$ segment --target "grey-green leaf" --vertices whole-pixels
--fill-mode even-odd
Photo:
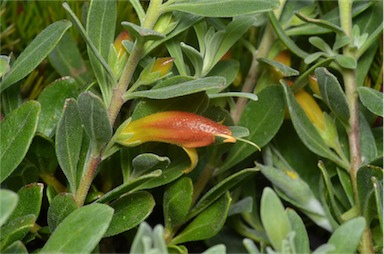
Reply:
[[[33,227],[36,220],[35,216],[31,214],[24,216],[11,220],[1,227],[0,244],[0,252],[3,252],[4,249],[12,243],[18,240],[22,240],[29,230]]]
[[[128,230],[136,226],[148,217],[151,213],[155,205],[155,202],[152,196],[149,192],[141,191],[143,192],[135,192],[124,196],[114,201],[110,205],[115,211],[111,222],[109,227],[104,236],[104,237],[108,237],[119,234]]]
[[[225,87],[226,82],[225,78],[221,77],[205,77],[207,78],[202,78],[170,86],[153,89],[144,91],[140,91],[131,93],[124,96],[126,100],[140,97],[154,99],[167,99],[186,95],[195,93],[209,89],[220,89]]]
[[[57,195],[56,195],[52,202],[51,203],[49,209],[48,207],[47,219],[48,225],[52,233],[53,232],[54,232],[58,225],[70,214],[78,208],[73,195],[68,193],[61,193]]]
[[[177,244],[190,241],[194,241],[207,239],[215,235],[222,227],[225,222],[230,204],[231,200],[229,193],[228,192],[217,200],[196,217],[179,235],[172,239],[171,244]]]
[[[16,207],[18,202],[18,198],[17,194],[9,190],[0,190],[0,227],[5,223]]]
[[[43,184],[39,183],[33,183],[28,185],[24,186],[18,191],[19,201],[17,206],[10,218],[11,219],[28,215],[28,214],[32,214],[37,218],[38,218],[40,211],[42,202],[43,194],[43,188],[44,188]]]
[[[189,215],[187,216],[190,218],[196,215],[201,212],[227,192],[230,189],[246,178],[255,173],[258,169],[254,168],[248,168],[250,169],[245,169],[231,175],[225,179],[221,181],[207,192],[191,210]]]
[[[107,205],[101,204],[91,204],[78,209],[72,213],[61,222],[41,250],[40,253],[59,253],[57,252],[66,253],[90,253],[94,249],[101,239],[108,228],[113,215],[113,209]]]
[[[272,86],[263,90],[258,96],[258,101],[252,101],[248,103],[237,125],[248,128],[251,134],[246,138],[261,147],[267,144],[276,134],[284,120],[285,104],[281,87],[277,86]],[[255,148],[243,142],[236,142],[231,149],[226,161],[220,168],[220,173],[235,165],[256,151]]]
[[[166,7],[166,11],[176,10],[179,11],[186,12],[201,16],[212,17],[232,17],[269,11],[279,6],[279,2],[275,0],[260,0],[256,1],[252,0],[224,0],[218,1],[214,0],[196,1],[191,0],[187,1],[176,1],[172,4]]]
[[[85,131],[97,147],[99,147],[109,141],[112,135],[112,128],[108,116],[107,110],[102,100],[91,92],[84,92],[79,96],[78,101],[78,107],[81,120],[84,126]]]
[[[67,99],[64,106],[64,111],[57,128],[56,132],[55,147],[57,159],[60,166],[62,170],[69,182],[71,192],[75,193],[77,186],[76,173],[77,175],[77,164],[79,159],[81,147],[83,130],[81,123],[76,101],[73,99]]]
[[[286,238],[291,230],[291,224],[287,215],[284,210],[284,207],[277,195],[271,188],[268,187],[264,189],[261,199],[261,210],[260,214],[263,225],[270,241],[272,245],[276,251],[281,252],[283,244],[282,243]]]
[[[360,100],[366,108],[376,115],[383,117],[383,93],[374,89],[367,87],[359,87],[358,90]]]
[[[4,253],[11,254],[15,253],[16,254],[28,254],[28,251],[24,244],[19,240],[17,240],[8,246],[4,251]]]
[[[75,82],[72,78],[66,77],[55,81],[43,90],[39,96],[38,99],[41,105],[41,112],[37,128],[37,132],[41,133],[48,137],[52,137],[55,133],[56,126],[61,116],[63,107],[66,99],[69,98],[73,98],[77,97],[78,92],[78,88]]]
[[[260,62],[266,63],[274,68],[279,72],[285,77],[295,76],[299,75],[299,71],[296,70],[292,68],[277,61],[271,59],[265,58],[258,58],[257,60]]]
[[[292,209],[288,209],[286,212],[287,215],[293,230],[295,233],[294,241],[295,249],[297,253],[310,253],[310,245],[307,231],[305,226],[302,220],[298,214]]]
[[[322,97],[324,101],[336,116],[339,119],[343,122],[345,126],[348,126],[349,114],[349,109],[344,91],[342,89],[340,84],[335,76],[326,69],[322,67],[315,69],[315,73],[317,77],[319,89]]]
[[[71,22],[64,20],[58,21],[52,24],[43,30],[24,50],[16,60],[12,66],[10,71],[6,74],[3,80],[0,84],[0,92],[17,82],[25,77],[41,63],[54,48],[59,41],[63,35],[71,26]]]
[[[171,229],[182,224],[185,220],[187,216],[189,210],[192,204],[193,186],[192,180],[187,177],[182,177],[169,186],[164,193],[163,203],[164,215],[165,229]]]
[[[2,182],[13,172],[23,159],[26,154],[31,143],[36,130],[40,111],[40,104],[36,101],[28,101],[5,117],[0,123],[0,174],[0,183]]]
[[[286,85],[284,85],[285,96],[288,108],[293,125],[301,141],[306,145],[308,149],[317,154],[324,157],[335,161],[340,162],[340,159],[331,151],[323,140],[318,132],[314,126],[310,121],[303,110],[295,99],[294,95]]]
[[[336,248],[336,249],[332,251],[327,253],[333,254],[342,253],[355,253],[360,241],[363,232],[365,228],[366,223],[364,217],[358,217],[346,222],[336,229],[333,233],[328,241],[329,244],[333,244]]]

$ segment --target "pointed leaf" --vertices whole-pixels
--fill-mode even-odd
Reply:
[[[263,225],[270,241],[275,250],[281,252],[282,250],[283,242],[287,237],[289,232],[292,230],[290,222],[288,217],[284,210],[284,206],[278,197],[271,188],[268,187],[264,189],[261,199],[261,210],[260,214]]]
[[[202,240],[210,238],[219,232],[225,222],[230,204],[231,200],[229,193],[223,195],[217,200],[196,217],[182,232],[172,239],[171,244],[179,244],[184,242]]]
[[[90,92],[84,92],[79,96],[78,100],[78,104],[79,114],[85,130],[93,143],[98,147],[102,146],[109,141],[112,136],[112,128],[109,120],[107,111],[103,102],[99,97]]]
[[[383,117],[383,93],[381,92],[368,87],[359,87],[358,89],[359,97],[364,106],[373,113],[379,116]]]
[[[176,181],[172,184],[168,186],[164,193],[163,203],[164,215],[164,220],[166,229],[171,229],[182,224],[185,220],[187,216],[189,210],[192,204],[193,186],[192,180],[187,177],[182,177]]]
[[[123,20],[122,25],[130,34],[132,34],[136,39],[153,40],[157,40],[165,38],[165,35],[162,34],[150,29],[144,28],[133,23],[124,21]]]
[[[143,192],[137,192],[126,195],[114,201],[110,205],[114,210],[114,214],[111,222],[108,229],[103,237],[108,237],[119,234],[128,230],[136,226],[146,219],[151,213],[155,205],[155,201],[150,193],[142,191]]]
[[[291,227],[292,225],[292,229],[295,233],[294,242],[295,249],[297,253],[310,253],[310,245],[307,231],[305,226],[302,220],[298,214],[292,209],[288,209],[286,212],[290,221]]]
[[[250,131],[250,135],[246,138],[261,147],[265,146],[276,134],[284,120],[285,104],[281,87],[277,86],[272,86],[265,89],[260,93],[258,95],[258,101],[252,101],[248,103],[242,115],[238,124],[240,126],[245,127]],[[236,142],[232,147],[224,164],[220,168],[220,173],[230,168],[246,158],[256,151],[254,147],[242,142]]]
[[[79,114],[76,101],[73,99],[67,99],[64,106],[64,111],[57,128],[56,132],[55,147],[57,159],[60,166],[62,170],[69,182],[71,192],[75,193],[77,186],[77,165],[79,158],[82,140],[83,128],[82,128]]]
[[[92,0],[89,6],[86,26],[87,34],[98,52],[103,59],[107,61],[110,46],[113,42],[115,34],[115,30],[117,14],[117,1],[102,1]],[[93,50],[89,44],[87,44],[87,49],[91,65],[103,95],[105,102],[109,104],[111,93],[110,79],[103,65],[94,54]]]
[[[23,216],[9,221],[4,225],[1,227],[0,244],[0,250],[2,253],[4,249],[12,243],[18,240],[22,240],[28,232],[34,225],[36,218],[34,215],[30,214],[29,215]]]
[[[296,70],[286,65],[282,64],[282,63],[271,59],[265,58],[260,58],[256,59],[260,62],[261,62],[265,63],[269,65],[279,72],[285,77],[296,76],[300,74],[299,71]]]
[[[55,133],[56,126],[61,116],[63,107],[66,99],[69,98],[76,98],[78,94],[78,88],[75,82],[72,78],[66,77],[55,81],[43,90],[39,95],[38,100],[41,105],[41,112],[37,129],[37,131],[43,134],[48,137],[52,137]]]
[[[31,143],[36,130],[40,111],[40,104],[35,101],[28,101],[20,107],[9,114],[0,122],[0,173],[0,183],[2,182],[13,172],[23,159],[26,154]]]
[[[326,158],[336,161],[340,161],[340,159],[331,151],[323,140],[318,132],[314,126],[310,121],[303,110],[295,99],[290,89],[285,85],[283,85],[284,90],[287,104],[291,119],[295,129],[301,141],[306,145],[308,149],[317,154]]]
[[[61,38],[67,29],[68,30],[71,26],[71,22],[64,20],[58,21],[52,24],[43,30],[24,50],[16,60],[12,66],[10,71],[6,75],[0,84],[0,92],[25,77],[41,63],[54,48]]]
[[[61,222],[41,250],[40,253],[59,253],[57,252],[66,253],[90,253],[94,249],[101,239],[106,231],[109,225],[113,215],[113,209],[107,205],[99,204],[92,204],[80,208],[73,212]]]
[[[209,17],[233,17],[243,15],[269,11],[273,9],[278,7],[279,2],[275,0],[267,1],[269,0],[260,0],[256,1],[252,0],[223,0],[219,1],[213,0],[206,0],[204,1],[177,1],[172,4],[166,7],[166,11],[172,11],[174,10],[191,13],[197,15]]]
[[[318,84],[321,95],[324,101],[336,116],[339,120],[340,119],[347,127],[349,118],[349,108],[347,103],[346,96],[339,83],[336,77],[326,69],[321,67],[314,70],[318,80]]]
[[[191,218],[201,212],[227,192],[230,189],[235,186],[240,182],[251,175],[252,174],[258,171],[258,169],[254,168],[248,168],[250,169],[245,169],[238,172],[232,175],[221,181],[207,192],[192,209],[188,217]]]
[[[24,244],[19,240],[18,240],[9,245],[4,251],[4,253],[11,254],[13,253],[18,254],[28,254],[28,251]]]
[[[19,201],[17,206],[10,218],[11,219],[24,216],[31,214],[32,214],[37,218],[38,218],[40,211],[42,202],[43,194],[43,184],[39,183],[33,183],[23,187],[18,191]]]
[[[225,88],[225,79],[222,77],[205,77],[207,78],[202,78],[170,86],[158,88],[156,89],[154,88],[150,90],[134,92],[124,96],[126,100],[140,97],[154,99],[167,99],[186,95],[191,94],[210,89],[218,89]]]
[[[18,198],[17,194],[9,190],[0,190],[0,227],[5,223],[16,207],[18,202]]]
[[[366,223],[363,217],[358,217],[348,221],[335,230],[328,241],[328,244],[332,244],[337,248],[332,251],[327,253],[333,254],[342,253],[355,253],[360,241],[362,235],[365,228]]]
[[[142,153],[135,157],[132,161],[133,172],[132,173],[132,177],[135,178],[148,172],[151,171],[158,169],[163,169],[169,166],[171,160],[167,157],[162,157],[155,154],[147,153]]]
[[[53,233],[59,224],[70,214],[78,208],[73,195],[68,193],[61,193],[57,195],[56,195],[52,202],[51,203],[49,208],[48,209],[47,220],[49,228]]]

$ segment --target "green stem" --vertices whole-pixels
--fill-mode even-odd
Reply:
[[[267,26],[257,51],[252,53],[252,61],[242,88],[242,92],[247,93],[252,93],[256,84],[260,71],[259,64],[257,58],[262,58],[266,57],[274,41],[275,37],[271,24],[269,23]],[[242,113],[249,99],[240,97],[237,101],[234,110],[230,113],[235,123],[239,121]],[[275,10],[273,15],[280,17],[282,11],[286,0],[280,0],[280,7],[276,10]]]
[[[61,193],[66,191],[66,187],[60,183],[54,175],[48,173],[44,173],[40,175],[41,179],[48,185],[52,186],[56,192],[57,193]]]
[[[97,155],[92,154],[87,161],[85,174],[82,178],[80,182],[79,187],[75,196],[75,200],[78,207],[79,207],[83,206],[89,190],[95,175],[97,168],[101,161],[101,157],[98,153]]]
[[[347,100],[349,107],[350,118],[349,121],[349,127],[347,131],[349,143],[350,155],[350,175],[353,188],[356,207],[359,212],[360,210],[360,203],[357,186],[357,172],[361,165],[361,156],[359,134],[359,122],[358,99],[356,76],[356,70],[343,69],[342,72]],[[347,36],[351,38],[352,34],[352,1],[348,0],[338,0],[339,6],[341,26]],[[361,253],[374,253],[372,238],[369,225],[367,225],[362,237],[359,249]],[[356,57],[350,46],[343,47],[343,55]]]

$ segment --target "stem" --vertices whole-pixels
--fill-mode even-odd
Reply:
[[[54,175],[47,173],[45,173],[40,175],[41,179],[48,185],[52,186],[57,193],[65,192],[66,188],[66,187],[61,184]]]
[[[349,127],[347,131],[349,143],[350,155],[350,175],[353,188],[356,207],[358,211],[361,211],[360,201],[358,196],[357,181],[357,172],[361,165],[361,157],[359,133],[359,122],[358,99],[356,76],[356,70],[343,69],[342,73],[343,77],[346,95],[349,108],[350,117],[349,122]],[[338,0],[339,6],[341,27],[350,39],[352,35],[352,1],[348,0]],[[372,238],[369,225],[367,225],[362,237],[359,248],[360,253],[374,253]],[[343,47],[343,55],[356,57],[350,46]]]
[[[268,23],[257,51],[253,53],[252,58],[252,62],[248,72],[247,77],[243,85],[242,92],[248,93],[252,93],[253,91],[260,73],[259,62],[258,64],[257,58],[262,58],[266,57],[274,41],[275,36],[272,27],[270,23]],[[231,116],[236,124],[239,121],[243,111],[249,99],[241,97],[237,100],[236,105],[234,109],[231,113]],[[276,10],[274,12],[277,17],[280,17],[282,11],[286,0],[280,0],[280,7]]]
[[[79,187],[75,196],[75,200],[78,207],[82,207],[84,203],[91,185],[95,175],[96,170],[101,161],[101,157],[99,153],[98,155],[91,155],[89,159],[87,161],[86,168],[86,172],[84,176],[82,178],[80,182]]]

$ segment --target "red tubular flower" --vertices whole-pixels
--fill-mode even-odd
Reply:
[[[117,58],[120,59],[124,56],[123,55],[126,51],[122,43],[123,40],[127,40],[132,41],[132,39],[128,32],[126,31],[122,31],[117,37],[114,42],[114,46],[117,54]]]
[[[189,172],[197,165],[198,159],[197,153],[195,148],[207,146],[214,143],[217,137],[222,138],[224,142],[236,143],[236,139],[232,134],[228,127],[196,114],[176,111],[167,111],[153,114],[131,122],[122,126],[116,131],[115,142],[125,146],[134,146],[151,141],[161,142],[178,145],[183,148],[188,155],[191,161],[191,166],[183,172],[187,173]]]

